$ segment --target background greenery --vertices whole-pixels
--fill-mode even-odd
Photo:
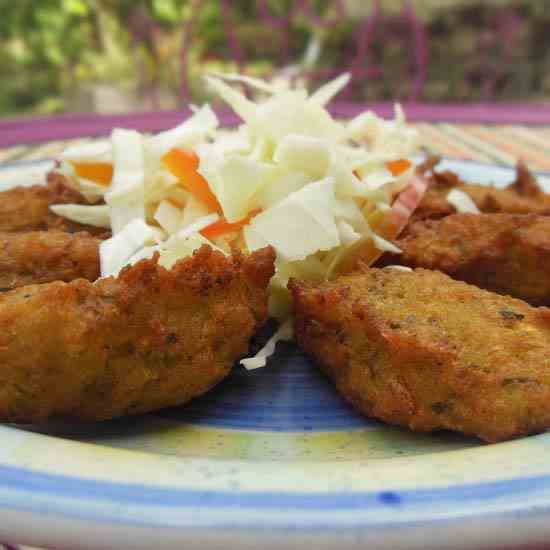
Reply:
[[[233,19],[228,23],[219,0],[0,0],[0,116],[89,110],[114,111],[141,109],[173,108],[189,97],[197,102],[204,99],[206,93],[198,77],[203,70],[236,69],[227,33],[228,25],[241,48],[246,70],[254,74],[299,75],[306,70],[329,71],[345,66],[353,54],[357,37],[373,8],[373,2],[349,0],[345,3],[350,16],[329,27],[300,13],[290,20],[289,58],[281,62],[281,42],[274,28],[259,24],[254,0],[231,1]],[[427,74],[420,100],[435,101],[511,100],[542,100],[550,95],[550,11],[545,0],[485,0],[417,0],[411,3],[429,38]],[[380,5],[388,24],[380,29],[364,63],[384,69],[354,89],[351,99],[370,100],[410,96],[411,44],[407,44],[409,30],[401,28],[392,16],[402,9],[403,0],[381,0]],[[315,12],[325,19],[338,19],[333,1],[315,1]],[[292,4],[291,0],[270,0],[271,14],[284,15]]]

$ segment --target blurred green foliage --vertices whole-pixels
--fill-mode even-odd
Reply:
[[[86,90],[103,85],[115,87],[128,97],[136,98],[137,108],[175,107],[184,84],[194,99],[201,100],[205,93],[198,76],[203,69],[236,69],[225,25],[231,24],[250,72],[258,74],[268,73],[281,58],[281,46],[276,29],[257,26],[255,0],[236,0],[232,2],[232,20],[228,24],[219,0],[202,0],[199,10],[194,11],[195,0],[0,0],[0,115],[61,112],[89,107],[79,105],[78,98]],[[509,0],[521,18],[511,52],[499,40],[497,31],[486,32],[492,25],[492,9],[483,2],[434,11],[422,16],[430,34],[430,60],[423,100],[481,100],[488,94],[497,99],[541,98],[550,93],[550,38],[548,34],[550,14],[541,0]],[[341,67],[351,54],[360,24],[359,18],[350,18],[328,29],[313,24],[304,17],[297,17],[292,23],[292,37],[289,54],[293,64],[308,64],[306,50],[315,42],[322,54],[312,61],[318,69]],[[361,99],[382,99],[392,97],[399,89],[406,96],[407,90],[403,83],[403,70],[407,70],[407,46],[382,38],[372,50],[375,59],[365,60],[384,67],[383,76],[358,91]],[[269,0],[273,15],[285,15],[293,4],[292,0]],[[334,17],[333,2],[320,0],[316,4],[317,12]],[[182,33],[191,20],[192,40],[187,44]],[[489,73],[491,84],[483,83]]]

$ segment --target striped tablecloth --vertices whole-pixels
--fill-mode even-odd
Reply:
[[[512,165],[521,157],[534,170],[550,171],[550,126],[502,125],[461,124],[442,122],[418,122],[413,124],[420,131],[423,147],[426,152],[460,159],[480,161],[486,163],[504,165]],[[27,160],[35,160],[54,157],[69,144],[92,140],[92,138],[82,139],[78,139],[48,141],[44,143],[15,145],[0,149],[0,163]]]

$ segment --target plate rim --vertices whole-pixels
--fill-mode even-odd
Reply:
[[[504,479],[497,481],[451,486],[429,490],[419,489],[393,491],[347,492],[304,493],[242,492],[204,491],[195,493],[190,501],[191,490],[163,488],[151,485],[114,483],[110,481],[50,473],[32,468],[8,465],[0,459],[0,521],[5,511],[30,515],[47,511],[55,518],[68,521],[82,519],[103,525],[115,523],[129,527],[153,527],[161,530],[181,526],[181,543],[193,532],[206,528],[221,532],[231,531],[236,535],[269,529],[271,535],[281,535],[281,541],[288,540],[283,536],[290,529],[295,533],[327,532],[336,533],[343,529],[362,531],[372,529],[405,529],[420,528],[431,530],[436,526],[455,525],[467,520],[483,521],[492,519],[549,517],[550,513],[550,465],[547,473],[539,475]],[[143,500],[143,522],[135,523],[127,520],[117,521],[117,516],[94,515],[93,507],[86,508],[83,504],[100,504],[106,501],[120,507]],[[331,523],[323,513],[322,524],[300,521],[299,511],[329,512],[355,509],[363,510],[368,507],[371,518],[362,517],[359,522]],[[235,509],[241,512],[260,509],[267,513],[256,514],[253,524],[236,526],[223,522],[216,513],[193,527],[193,516],[199,511]],[[162,515],[150,513],[153,491],[159,498],[153,503],[164,511],[169,506],[181,510],[186,507],[190,514],[185,523],[181,515],[172,523],[162,523]],[[495,169],[513,174],[514,167],[446,157],[441,158],[455,165],[465,164],[471,167],[481,167],[486,170]],[[427,513],[432,513],[431,519],[419,515],[400,520],[407,505],[430,503]],[[51,162],[50,159],[22,160],[0,164],[0,170]],[[453,494],[456,501],[455,513],[435,515],[430,510],[453,502]],[[509,508],[501,501],[511,492],[517,497],[525,500],[525,504]],[[347,501],[348,506],[319,508],[319,499]],[[286,507],[299,512],[291,518],[287,515],[283,522],[277,521],[274,513]],[[484,513],[472,506],[468,507],[477,498],[490,505]],[[395,511],[396,520],[376,519],[376,513]],[[298,507],[299,500],[317,500],[318,507]],[[59,496],[73,499],[72,506],[60,507]],[[550,171],[532,171],[536,175],[550,177]],[[550,433],[529,439],[547,439],[550,445]],[[0,425],[0,440],[7,433],[4,425]],[[39,494],[44,498],[36,500],[33,495]],[[542,533],[533,531],[531,538]],[[544,534],[550,534],[550,524]],[[32,437],[50,437],[33,434]],[[442,541],[433,540],[434,545]]]

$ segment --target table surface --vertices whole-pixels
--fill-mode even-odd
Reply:
[[[431,154],[504,166],[514,165],[518,158],[522,158],[533,170],[550,172],[550,119],[546,110],[541,110],[541,119],[537,120],[535,109],[489,110],[472,108],[459,111],[439,111],[435,110],[417,111],[413,125],[419,130],[424,151]],[[131,126],[144,130],[157,130],[175,125],[184,115],[173,113],[149,113],[134,116],[92,117],[88,115],[77,115],[55,119],[44,119],[33,121],[0,121],[0,163],[11,163],[21,161],[33,161],[54,157],[70,144],[88,142],[108,133],[110,128],[117,126]],[[25,547],[0,544],[0,550],[21,550]],[[385,114],[390,112],[384,107],[378,110]],[[231,124],[235,119],[226,118]]]

